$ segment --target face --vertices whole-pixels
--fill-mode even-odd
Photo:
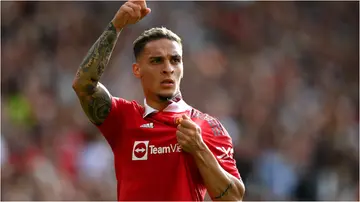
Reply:
[[[168,99],[170,99],[179,92],[180,82],[183,76],[182,49],[181,45],[175,41],[167,39],[161,39],[153,41],[147,43],[137,61],[133,66],[133,72],[135,76],[141,80],[142,85],[145,95],[149,99],[155,99],[161,101]]]

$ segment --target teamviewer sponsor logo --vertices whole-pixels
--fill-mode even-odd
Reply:
[[[148,147],[149,141],[135,141],[134,143],[132,155],[132,160],[147,160],[148,158]]]
[[[149,141],[135,141],[134,143],[132,155],[132,160],[148,160],[148,155],[159,155],[173,153],[181,152],[181,148],[179,144],[170,144],[167,146],[159,146],[151,145],[150,146]]]

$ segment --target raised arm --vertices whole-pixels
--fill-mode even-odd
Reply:
[[[80,101],[82,107],[87,116],[93,123],[98,125],[102,123],[106,118],[110,111],[111,107],[111,95],[107,90],[99,81],[104,70],[107,65],[117,40],[119,34],[113,24],[114,23],[110,23],[106,29],[91,48],[84,59],[79,68],[76,74],[76,76],[73,82],[73,87]]]
[[[73,82],[73,88],[79,99],[82,107],[89,120],[95,124],[98,125],[102,124],[110,112],[111,108],[111,95],[105,87],[99,81],[108,63],[118,38],[122,29],[127,25],[134,24],[150,13],[150,9],[146,7],[146,2],[144,1],[129,1],[120,7],[113,19],[106,28],[105,30],[90,49],[80,66],[76,74],[76,76]]]

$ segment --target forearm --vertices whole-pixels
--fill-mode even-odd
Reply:
[[[204,144],[202,150],[193,155],[198,168],[204,181],[206,187],[209,194],[213,200],[226,200],[237,201],[242,200],[244,192],[244,187],[241,181],[233,176],[227,172],[220,166],[215,157],[206,145]]]
[[[111,95],[103,85],[99,82],[100,78],[104,71],[108,63],[120,32],[116,30],[112,23],[109,23],[106,29],[98,39],[93,45],[89,51],[81,64],[76,74],[76,76],[73,82],[73,88],[77,95],[80,101],[82,107],[84,111],[90,120],[95,124],[99,125],[104,122],[104,121],[110,112],[111,108]]]
[[[120,32],[120,30],[115,28],[111,22],[102,34],[94,44],[88,52],[80,66],[76,74],[73,84],[75,91],[94,93],[97,85],[108,63],[114,48]]]

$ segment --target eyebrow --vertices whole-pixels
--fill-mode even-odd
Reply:
[[[164,58],[164,56],[159,56],[161,55],[157,56],[156,55],[154,56],[150,56],[149,59],[162,58]],[[178,54],[173,54],[175,55],[171,55],[170,57],[175,58],[173,57],[179,58],[183,57],[182,56]]]
[[[171,55],[171,57],[177,57],[181,58],[182,56],[178,54],[173,54],[175,55]]]
[[[150,60],[163,58],[163,56],[150,56],[148,59]]]

